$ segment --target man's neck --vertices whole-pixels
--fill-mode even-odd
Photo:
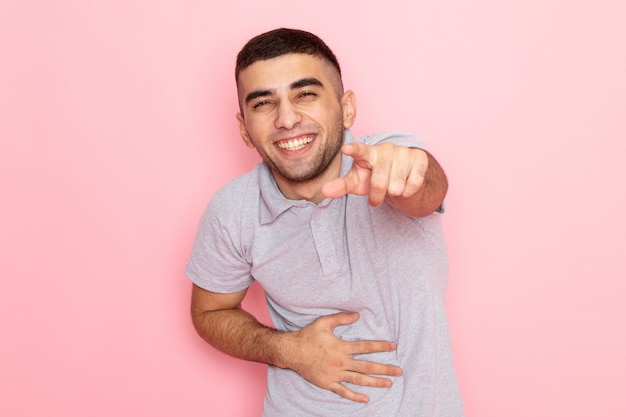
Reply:
[[[317,204],[326,199],[321,192],[322,185],[329,181],[339,177],[341,168],[341,153],[339,153],[336,158],[321,174],[309,180],[296,182],[287,179],[279,175],[272,171],[272,174],[280,191],[285,198],[292,200],[306,200],[311,202]]]

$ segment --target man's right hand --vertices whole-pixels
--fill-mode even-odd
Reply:
[[[344,382],[362,386],[389,388],[392,384],[391,380],[380,376],[399,376],[403,373],[399,367],[363,360],[355,359],[353,355],[380,352],[388,352],[396,350],[396,343],[388,341],[345,341],[335,336],[334,329],[339,326],[352,324],[359,319],[358,313],[338,313],[321,317],[298,331],[283,334],[286,343],[282,344],[283,351],[281,356],[285,359],[284,367],[292,369],[310,383],[333,392],[349,400],[366,403],[370,400],[366,395],[355,392],[345,386]]]

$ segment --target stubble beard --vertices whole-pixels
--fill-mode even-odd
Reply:
[[[299,166],[295,168],[276,163],[267,157],[264,158],[265,162],[275,171],[284,178],[291,182],[300,183],[311,181],[320,176],[325,172],[336,157],[340,150],[343,144],[344,136],[343,120],[340,120],[333,130],[329,133],[328,140],[325,147],[319,149],[313,160],[305,166]]]

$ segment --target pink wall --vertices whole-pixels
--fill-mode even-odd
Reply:
[[[258,157],[240,141],[235,121],[236,104],[232,70],[235,53],[250,36],[279,25],[316,31],[334,47],[344,67],[346,86],[356,91],[360,110],[354,133],[395,129],[412,131],[423,137],[448,171],[451,181],[445,225],[452,260],[448,300],[455,356],[469,417],[626,416],[626,286],[624,262],[626,251],[626,8],[621,0],[528,2],[523,0],[342,2],[321,0],[313,4],[288,1],[253,2],[233,0],[214,7],[214,2],[44,0],[0,3],[0,330],[0,414],[4,416],[254,416],[259,414],[264,388],[264,366],[234,360],[210,349],[195,335],[188,317],[189,283],[182,273],[199,216],[210,195],[228,179],[249,169]],[[266,317],[261,294],[256,287],[247,306]]]

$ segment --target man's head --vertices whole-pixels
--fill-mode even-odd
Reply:
[[[313,34],[302,30],[294,29],[280,28],[259,35],[253,38],[246,43],[237,56],[235,74],[238,89],[239,91],[239,77],[240,73],[251,65],[258,61],[267,60],[289,54],[304,54],[314,56],[328,61],[337,71],[339,87],[340,92],[343,93],[343,86],[341,82],[341,70],[337,58],[333,52],[320,38]]]
[[[352,126],[356,113],[356,103],[353,91],[344,92],[337,60],[328,47],[316,36],[299,30],[279,29],[257,36],[247,43],[238,56],[236,74],[240,111],[237,115],[242,138],[248,147],[255,148],[272,171],[280,189],[286,197],[293,199],[308,199],[315,202],[319,201],[321,184],[338,176],[341,162],[340,150],[344,137],[344,131]]]

